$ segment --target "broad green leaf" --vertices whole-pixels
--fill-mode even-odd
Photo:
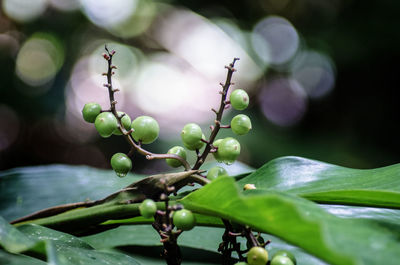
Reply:
[[[298,157],[282,157],[269,162],[248,176],[242,179],[238,182],[241,187],[248,182],[256,185],[257,189],[277,190],[284,191],[304,197],[317,202],[339,204],[359,205],[383,207],[400,208],[400,164],[374,169],[364,170],[347,168]]]
[[[10,221],[14,219],[34,212],[42,209],[61,204],[100,199],[144,177],[130,174],[123,178],[119,178],[112,170],[103,170],[82,166],[52,165],[50,166],[43,166],[19,168],[6,171],[0,172],[0,213],[6,220]]]
[[[149,225],[126,225],[100,233],[81,238],[97,249],[103,249],[127,246],[163,246],[160,242],[160,238],[156,231]],[[222,236],[224,232],[224,228],[201,227],[197,226],[189,231],[182,233],[178,240],[179,247],[184,247],[218,253],[217,250],[219,245],[222,241]],[[272,256],[277,250],[282,249],[289,250],[294,253],[299,264],[318,265],[325,264],[325,263],[312,256],[305,253],[298,248],[294,247],[275,237],[268,235],[263,235],[263,239],[270,240],[273,242],[266,247]],[[242,243],[243,249],[245,249],[246,243],[244,238],[240,237],[238,241]]]
[[[77,237],[41,226],[34,224],[26,224],[18,227],[17,229],[29,238],[35,241],[39,240],[43,240],[52,241],[56,245],[66,245],[72,247],[88,249],[93,249],[89,244]]]
[[[9,224],[0,216],[0,246],[9,252],[14,253],[20,253],[28,251],[31,251],[42,254],[44,253],[44,242],[39,242],[41,241],[31,239]]]
[[[44,265],[48,264],[47,262],[40,260],[24,255],[17,254],[13,254],[0,250],[0,264],[13,265]]]
[[[316,204],[296,196],[292,196],[284,193],[274,192],[244,196],[240,195],[236,186],[231,178],[220,178],[181,200],[187,209],[203,214],[217,216],[243,224],[249,225],[257,230],[274,235],[292,244],[300,247],[312,254],[332,264],[388,264],[397,264],[400,257],[400,243],[393,234],[389,231],[359,220],[342,219],[328,213]]]
[[[132,257],[118,253],[107,253],[93,249],[91,246],[81,239],[70,235],[37,225],[30,224],[18,227],[18,232],[29,241],[36,242],[46,242],[46,251],[47,259],[50,264],[59,265],[93,264],[118,264],[122,265],[135,264],[141,264]]]

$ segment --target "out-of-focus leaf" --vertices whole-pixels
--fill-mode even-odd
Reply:
[[[97,249],[103,249],[126,246],[161,246],[160,238],[156,231],[149,225],[126,225],[97,234],[81,238]],[[197,226],[189,231],[182,233],[178,239],[178,243],[180,247],[184,247],[218,253],[217,250],[219,245],[222,241],[222,236],[224,232],[224,228],[201,227]],[[299,264],[320,265],[327,264],[308,254],[296,247],[292,246],[277,238],[272,236],[263,234],[263,238],[266,240],[271,240],[272,243],[267,246],[267,250],[272,254],[281,249],[289,250],[294,253]],[[245,249],[246,243],[244,238],[240,238],[239,242],[241,242],[243,247],[242,249]]]
[[[8,223],[0,216],[0,244],[3,248],[9,252],[14,253],[20,253],[28,251],[32,251],[40,254],[44,254],[45,250],[44,251],[45,246],[44,242],[39,242],[41,241],[31,239],[22,233],[14,227]]]
[[[47,262],[24,255],[14,254],[9,253],[2,250],[0,250],[0,264],[9,265],[44,265],[48,264]]]
[[[35,224],[24,224],[26,225],[19,226],[18,229],[22,233],[29,238],[33,240],[43,240],[52,241],[56,245],[66,245],[72,247],[90,249],[94,249],[88,244],[79,238],[66,233],[64,233]]]
[[[260,231],[272,234],[281,238],[332,264],[397,264],[400,257],[400,243],[390,231],[362,221],[342,219],[328,213],[316,204],[296,196],[291,196],[285,193],[273,192],[244,196],[240,196],[233,180],[229,178],[221,178],[216,180],[181,200],[186,208],[199,213],[217,216],[243,224],[249,225]]]
[[[284,191],[301,196],[314,201],[325,203],[359,205],[385,207],[400,208],[400,164],[374,169],[364,170],[347,168],[298,157],[282,157],[269,162],[248,176],[242,179],[238,182],[241,187],[248,182],[256,185],[257,189],[277,190]]]
[[[100,199],[142,178],[143,176],[129,174],[124,178],[119,178],[112,170],[103,170],[82,166],[53,165],[49,166],[45,166],[18,168],[6,171],[0,173],[0,213],[5,219],[10,221],[16,218],[53,206],[68,203],[90,200],[95,200]]]

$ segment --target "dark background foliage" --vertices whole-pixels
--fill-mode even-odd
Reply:
[[[322,98],[307,100],[305,112],[297,122],[284,126],[275,123],[263,115],[261,108],[261,83],[287,76],[287,70],[283,67],[268,67],[260,78],[253,82],[251,96],[254,101],[246,113],[252,118],[254,130],[250,135],[240,138],[244,151],[240,160],[256,168],[276,156],[297,155],[350,167],[365,168],[385,166],[399,161],[399,85],[398,67],[400,39],[398,28],[399,1],[350,1],[338,0],[332,1],[294,0],[278,1],[274,0],[242,1],[203,1],[154,1],[155,5],[168,5],[175,8],[186,8],[211,21],[216,18],[227,20],[244,32],[250,32],[256,23],[270,15],[280,16],[288,20],[298,30],[303,47],[326,54],[333,62],[335,83],[331,91]],[[133,36],[118,36],[93,23],[88,17],[87,11],[77,8],[68,12],[49,6],[39,15],[30,21],[18,21],[5,12],[3,4],[0,19],[0,74],[1,78],[0,93],[0,170],[23,166],[54,163],[85,164],[97,167],[109,168],[108,159],[116,151],[128,151],[124,140],[116,137],[105,139],[96,136],[86,139],[75,138],[74,134],[83,133],[70,127],[70,123],[66,122],[66,88],[78,60],[89,53],[87,43],[96,41],[122,43],[140,50],[146,56],[156,52],[165,51],[165,47],[161,47],[148,38],[147,30]],[[22,80],[16,73],[17,58],[23,43],[39,31],[58,39],[62,47],[64,59],[52,81],[39,85],[33,85]],[[154,151],[163,153],[173,144],[179,144],[179,130],[174,134],[169,134],[148,148]],[[166,168],[163,162],[148,164],[144,159],[137,157],[134,162],[136,171],[147,172]],[[155,19],[162,19],[164,15],[158,8],[154,15]],[[147,113],[133,106],[134,113]],[[40,61],[30,61],[34,65],[41,67]],[[140,18],[134,21],[133,27],[140,22]],[[247,69],[237,68],[245,74]],[[45,92],[27,93],[32,90]]]

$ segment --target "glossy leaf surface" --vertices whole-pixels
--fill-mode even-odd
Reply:
[[[249,191],[247,196],[240,195],[236,186],[232,179],[222,178],[183,198],[181,202],[189,209],[196,212],[217,216],[243,224],[247,224],[260,231],[272,234],[300,247],[332,264],[396,264],[400,257],[400,245],[395,236],[389,231],[359,220],[342,219],[328,213],[316,204],[301,198],[278,192],[260,193]]]
[[[341,204],[373,206],[378,207],[400,208],[400,164],[374,169],[364,170],[346,168],[317,161],[298,157],[282,157],[269,162],[248,176],[242,179],[238,182],[240,186],[250,183],[254,184],[258,189],[277,190],[299,195],[305,198],[322,203]]]

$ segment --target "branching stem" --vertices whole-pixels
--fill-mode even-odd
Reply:
[[[183,158],[177,155],[173,154],[156,154],[151,152],[147,150],[142,147],[137,143],[135,141],[130,133],[132,131],[127,131],[122,124],[121,119],[122,117],[119,116],[116,107],[117,101],[115,100],[114,93],[119,91],[119,89],[113,89],[112,80],[113,70],[117,68],[112,65],[112,59],[115,52],[114,50],[110,51],[105,45],[105,49],[107,53],[102,56],[107,60],[108,64],[108,69],[106,74],[107,78],[107,82],[104,86],[108,88],[110,104],[110,112],[112,112],[117,119],[119,128],[122,134],[129,144],[133,148],[139,153],[145,156],[147,160],[160,159],[176,159],[180,161],[184,167],[185,171],[190,170],[190,166],[188,162]]]
[[[220,93],[221,95],[221,100],[219,110],[211,109],[216,115],[215,124],[212,128],[211,134],[204,150],[202,154],[198,157],[196,162],[192,169],[199,169],[206,159],[208,155],[213,148],[212,145],[221,127],[221,123],[223,112],[225,109],[227,103],[226,98],[230,87],[233,83],[231,81],[233,73],[236,71],[234,67],[235,63],[240,58],[234,58],[232,62],[229,66],[224,66],[227,70],[227,75],[225,83],[220,83],[223,89]]]

